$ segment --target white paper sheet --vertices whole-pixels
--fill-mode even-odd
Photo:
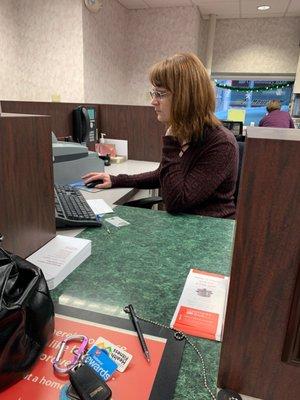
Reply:
[[[113,209],[102,199],[88,199],[87,202],[95,214],[98,215],[109,213],[113,213]]]
[[[108,222],[113,225],[117,227],[120,227],[130,225],[130,223],[121,218],[116,216],[117,217],[114,217],[106,218],[105,221]]]

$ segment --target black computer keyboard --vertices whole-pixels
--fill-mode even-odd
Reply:
[[[56,226],[57,228],[68,227],[77,227],[100,226],[102,225],[79,190],[68,185],[64,185],[54,184],[55,202],[55,212]]]

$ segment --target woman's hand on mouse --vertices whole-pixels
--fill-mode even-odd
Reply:
[[[103,182],[102,184],[98,184],[94,187],[101,189],[107,189],[111,188],[112,184],[111,182],[110,175],[106,173],[92,172],[89,173],[84,175],[82,178],[83,179],[85,184],[86,184],[93,181],[101,179]]]

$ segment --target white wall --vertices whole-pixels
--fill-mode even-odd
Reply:
[[[49,1],[35,0],[1,0],[0,9],[0,79],[1,99],[18,100],[51,101],[51,94],[60,94],[63,102],[84,101],[83,82],[83,51],[82,28],[82,0],[53,0]]]
[[[173,8],[164,8],[137,10],[130,11],[129,15],[128,32],[129,43],[127,64],[128,66],[127,74],[128,78],[127,104],[136,104],[138,105],[149,104],[149,89],[151,86],[148,79],[148,71],[152,64],[164,58],[179,52],[198,52],[199,41],[200,19],[198,11],[196,7],[175,7]],[[205,42],[203,35],[200,39],[201,45]],[[199,49],[204,53],[203,46]],[[206,24],[203,22],[202,26]]]
[[[217,20],[215,41],[213,59],[213,72],[258,73],[296,73],[299,50],[300,26],[300,18],[291,18],[270,18],[248,19],[229,19]]]
[[[115,104],[149,104],[149,98],[145,95],[149,92],[148,70],[154,62],[180,51],[188,51],[199,52],[204,58],[206,38],[206,21],[201,21],[196,7],[187,7],[132,11],[127,10],[115,0],[104,0],[102,9],[97,13],[91,13],[82,4],[82,0],[52,0],[47,2],[40,0],[1,0],[0,13],[4,15],[0,22],[0,47],[4,56],[7,52],[6,62],[1,64],[0,89],[5,84],[5,90],[1,90],[0,99],[51,101],[51,94],[60,94],[62,102],[82,101]],[[11,77],[12,83],[6,84],[7,76]],[[7,19],[7,12],[12,15]],[[12,31],[11,36],[6,33]]]
[[[208,22],[201,19],[196,7],[182,7],[136,10],[127,10],[115,0],[104,0],[102,9],[96,14],[89,12],[84,6],[82,0],[0,0],[0,100],[15,100],[51,101],[51,94],[60,94],[62,102],[92,102],[114,104],[149,104],[148,92],[150,85],[148,81],[148,69],[154,62],[180,51],[194,51],[205,61],[205,56]],[[213,57],[213,72],[260,73],[296,73],[299,52],[300,18],[239,19],[217,20],[214,52]]]
[[[51,95],[57,93],[61,95],[62,101],[68,102],[84,100],[83,83],[83,51],[82,28],[82,0],[53,0],[49,1],[35,0],[19,0],[18,17],[19,30],[21,35],[20,66],[20,87],[19,100],[33,99],[37,101],[51,101]]]
[[[121,6],[117,1],[105,0],[103,3],[103,8],[97,13],[90,13],[84,6],[83,15],[83,34],[84,68],[84,85],[85,101],[89,102],[119,104],[126,103],[127,95],[127,59],[128,37],[127,31],[128,17],[128,10]]]
[[[17,99],[18,97],[17,73],[18,69],[18,46],[19,38],[15,8],[16,4],[16,0],[2,0],[0,8],[0,98],[5,99]]]

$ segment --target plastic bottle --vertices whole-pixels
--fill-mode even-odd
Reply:
[[[105,141],[104,136],[106,136],[106,134],[104,133],[100,133],[101,138],[100,139],[100,143],[105,144]]]

